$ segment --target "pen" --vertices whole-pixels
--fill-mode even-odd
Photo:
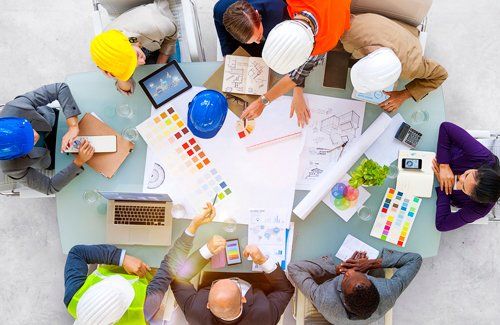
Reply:
[[[212,205],[214,205],[217,199],[218,193],[216,193],[213,200]]]

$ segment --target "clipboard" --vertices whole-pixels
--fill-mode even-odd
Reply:
[[[107,178],[112,178],[122,164],[130,153],[135,147],[134,143],[127,140],[109,126],[91,114],[86,113],[79,123],[79,127],[80,131],[78,135],[83,136],[109,135],[116,136],[116,145],[117,149],[116,152],[110,153],[95,153],[94,155],[86,164],[98,173]]]
[[[207,88],[210,89],[216,90],[224,94],[228,101],[229,108],[233,113],[239,117],[248,104],[259,98],[261,96],[254,95],[236,94],[224,92],[222,91],[222,87],[224,71],[224,62],[222,62],[221,66],[211,75],[203,85]],[[281,77],[281,76],[270,69],[269,84],[269,88],[273,86]],[[249,57],[252,56],[240,46],[236,51],[231,54],[233,55]]]

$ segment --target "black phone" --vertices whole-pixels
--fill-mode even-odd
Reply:
[[[420,170],[422,167],[422,159],[404,158],[402,160],[402,168],[405,169],[416,170]]]
[[[239,240],[237,239],[232,239],[230,240],[226,240],[226,254],[227,264],[229,265],[233,265],[242,263],[242,260],[240,251]]]

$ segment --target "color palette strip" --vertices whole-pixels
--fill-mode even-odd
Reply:
[[[255,120],[241,119],[243,120],[238,120],[236,124],[236,130],[238,135],[240,139],[243,138],[247,137],[248,135],[252,133],[255,128]]]
[[[421,199],[417,197],[406,195],[402,192],[396,190],[392,188],[388,188],[371,231],[371,236],[375,237],[388,242],[392,243],[401,247],[405,247],[412,226],[421,203]]]
[[[212,201],[214,196],[217,195],[219,201],[223,200],[229,196],[232,192],[227,183],[219,173],[209,158],[179,115],[172,107],[162,109],[158,115],[150,118],[139,125],[137,129],[148,145],[154,152],[158,159],[162,160],[166,167],[169,175],[173,176],[173,181],[176,181],[175,188],[184,191],[185,194],[191,198],[193,205],[198,206],[208,201]]]

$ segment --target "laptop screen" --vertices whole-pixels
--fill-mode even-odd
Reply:
[[[109,200],[128,201],[133,201],[156,202],[172,202],[171,198],[166,194],[142,193],[137,193],[115,192],[107,192],[99,191],[100,194],[105,198]]]

